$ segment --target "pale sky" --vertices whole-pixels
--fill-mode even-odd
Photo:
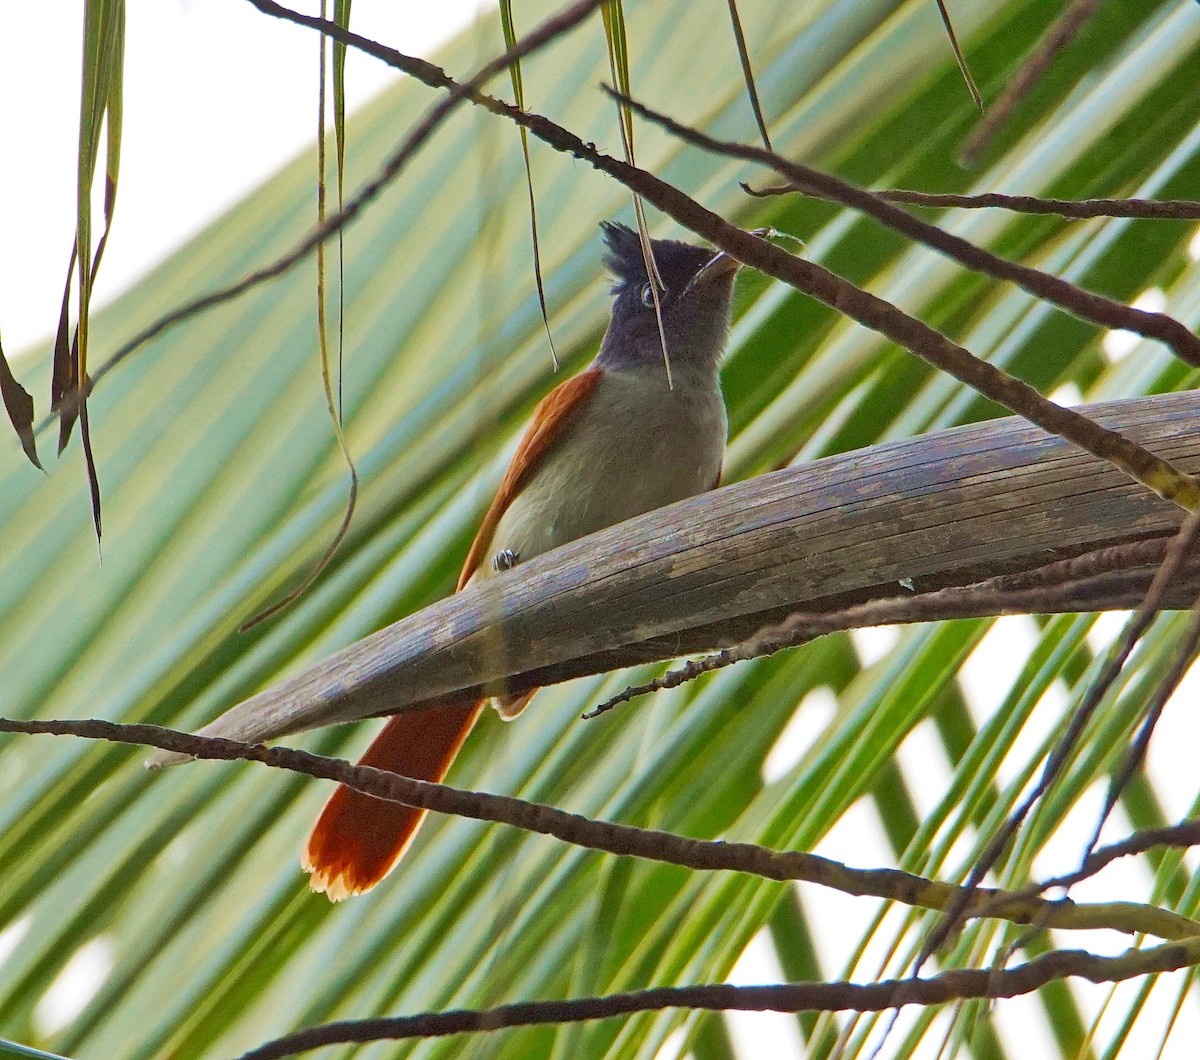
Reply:
[[[317,44],[313,32],[261,14],[243,0],[128,0],[124,131],[115,224],[96,286],[97,306],[112,298],[313,141],[316,118]],[[0,335],[10,355],[49,334],[56,324],[73,236],[83,8],[82,0],[53,0],[4,6],[4,28],[0,40],[0,240]],[[434,3],[358,0],[352,9],[355,30],[423,57],[467,22],[482,5],[480,0],[438,0]],[[351,52],[347,62],[347,91],[350,110],[362,104],[397,76],[380,62]],[[292,7],[316,14],[316,0],[301,0]]]

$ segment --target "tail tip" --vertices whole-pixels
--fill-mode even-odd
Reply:
[[[339,903],[350,897],[370,891],[378,883],[379,879],[361,879],[353,871],[353,866],[344,862],[334,865],[318,863],[314,858],[311,850],[305,849],[300,860],[301,867],[309,876],[309,886],[311,891],[317,894],[324,894],[332,903]]]

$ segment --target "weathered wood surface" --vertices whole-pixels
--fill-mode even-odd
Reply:
[[[658,511],[569,545],[439,602],[372,635],[235,707],[202,732],[254,741],[331,723],[414,708],[445,696],[462,697],[504,684],[519,689],[733,643],[790,612],[818,610],[899,593],[899,580],[912,579],[920,591],[1040,566],[1059,557],[1177,530],[1183,513],[1103,462],[1014,417],[878,446],[761,476]],[[1086,412],[1191,472],[1200,472],[1200,394],[1187,392],[1089,406]]]

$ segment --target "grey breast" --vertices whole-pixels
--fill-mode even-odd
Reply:
[[[661,365],[618,372],[607,371],[579,411],[573,416],[498,525],[491,552],[510,548],[521,561],[600,529],[711,488],[720,474],[727,428],[725,411],[715,373],[677,372],[674,389],[667,389]]]

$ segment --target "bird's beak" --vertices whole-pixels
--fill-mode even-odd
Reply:
[[[729,276],[741,268],[741,263],[722,250],[706,263],[695,275],[687,286],[687,290],[712,282],[722,277]]]

